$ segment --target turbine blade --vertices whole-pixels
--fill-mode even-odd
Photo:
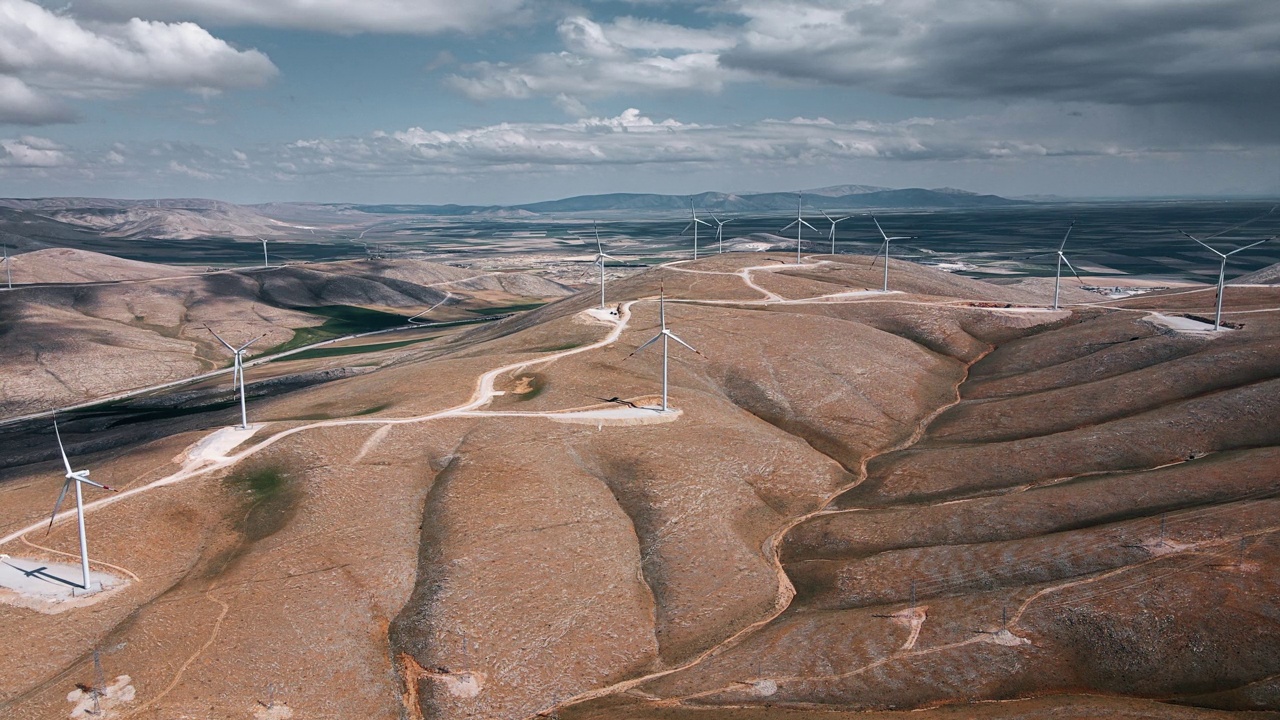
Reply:
[[[1075,277],[1077,278],[1078,282],[1082,285],[1084,284],[1082,279],[1066,257],[1065,255],[1062,255],[1062,259],[1067,266]]]
[[[880,233],[887,243],[889,238],[882,229],[874,215],[870,215],[877,228]]]
[[[1224,254],[1197,238],[1179,229],[1180,233],[1214,253],[1222,257],[1226,257]]]
[[[1240,228],[1251,224],[1270,215],[1276,210],[1276,205],[1267,211],[1267,212],[1220,232],[1205,238],[1205,240],[1213,239],[1226,234]]]
[[[834,223],[835,222],[837,222],[829,216],[825,211],[820,210],[820,214],[822,214],[824,218]]]
[[[1059,253],[1063,251],[1074,226],[1074,221],[1072,221],[1068,228],[1060,246]]]
[[[235,353],[235,348],[228,343],[209,327],[205,324],[204,328],[208,330],[229,350]]]
[[[66,472],[69,477],[74,472],[70,464],[60,437],[60,433],[56,421],[54,423],[55,433]]]
[[[87,472],[73,475],[76,480],[99,488],[113,492],[117,492],[116,490],[108,486],[89,480],[86,476]]]
[[[251,340],[240,347],[236,352],[242,352],[251,345],[264,337],[265,337],[266,333]]]
[[[816,228],[810,224],[806,221],[801,220],[800,222],[805,226],[816,232],[818,232],[817,228]]]
[[[72,478],[68,477],[64,483],[62,489],[51,514],[49,526],[46,531],[46,535],[51,530],[52,526],[60,507],[71,485]]]
[[[661,339],[664,335],[660,333],[640,346],[627,356],[628,359]]]
[[[602,246],[597,227],[595,221],[593,221],[593,230],[597,244],[598,253],[603,254]]]
[[[889,241],[887,237],[884,242],[878,248],[876,252],[873,256],[873,260],[869,267],[874,267],[876,263],[879,259],[883,250],[884,250]]]
[[[1274,235],[1273,238],[1267,238],[1263,240],[1258,241],[1246,246],[1237,249],[1232,251],[1225,254],[1225,256],[1229,256],[1247,249],[1257,246],[1274,239]]]
[[[684,346],[699,355],[702,356],[700,352],[674,334],[669,331],[666,331],[666,335],[680,344]]]
[[[689,231],[694,225],[694,222],[691,222],[678,234],[683,235]]]
[[[797,221],[796,221],[791,222],[791,223],[779,230],[779,232],[784,232],[797,224]]]

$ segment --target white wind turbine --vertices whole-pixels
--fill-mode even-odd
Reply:
[[[1229,252],[1223,253],[1207,244],[1203,241],[1179,229],[1181,234],[1203,246],[1220,257],[1220,268],[1218,282],[1214,328],[1215,332],[1220,329],[1223,297],[1225,286],[1225,269],[1228,258],[1232,255],[1275,239],[1280,236],[1273,236],[1236,249]],[[1273,213],[1276,207],[1272,207],[1268,212],[1204,239],[1209,240],[1213,239],[1263,218]]]
[[[668,408],[668,339],[675,341],[701,356],[700,352],[671,332],[667,327],[665,321],[665,292],[660,290],[660,332],[652,338],[640,346],[628,356],[628,359],[659,340],[662,340],[663,355],[662,378],[662,400],[661,411],[666,412]]]
[[[112,492],[117,492],[110,487],[88,480],[89,470],[84,470],[77,472],[73,470],[62,443],[56,421],[54,421],[55,433],[66,472],[66,478],[52,512],[48,531],[52,528],[61,504],[73,483],[75,487],[76,509],[78,525],[82,576],[81,590],[86,593],[97,590],[91,583],[85,526],[81,484],[86,484]]]
[[[267,246],[267,240],[259,236],[255,236],[262,242],[264,257],[264,269],[268,269],[270,267],[269,264]]]
[[[692,220],[681,232],[681,236],[691,228],[693,229],[694,255],[693,259],[698,259],[698,224],[709,226],[711,224],[699,219],[696,214],[696,210],[692,198],[690,204],[691,208]]]
[[[825,211],[820,211],[823,216],[831,223],[830,233],[831,251],[832,256],[836,254],[836,225],[840,222],[851,218],[850,216],[846,216],[838,218],[833,218],[826,214]]]
[[[723,227],[731,220],[721,220],[712,213],[711,216],[717,225],[717,240],[720,254],[723,254]]]
[[[802,193],[798,193],[797,219],[779,231],[784,232],[794,226],[797,228],[797,264],[801,263],[801,235],[803,227],[808,227],[815,232],[819,232],[812,225],[803,220],[802,215],[802,207],[803,197]]]
[[[888,292],[888,281],[889,271],[888,266],[890,242],[894,240],[905,240],[914,239],[910,236],[900,236],[890,237],[885,234],[874,215],[871,215],[872,219],[883,238],[884,262],[885,260],[883,292]],[[872,265],[874,267],[875,260],[874,258]],[[879,255],[879,249],[876,254]]]
[[[238,385],[242,418],[241,429],[248,429],[245,393],[243,355],[250,345],[265,337],[265,333],[247,342],[238,348],[234,347],[228,343],[209,327],[205,326],[224,346],[234,354],[233,367],[233,389]]]
[[[597,253],[595,257],[595,263],[599,269],[600,293],[600,309],[605,310],[605,267],[604,263],[605,259],[618,259],[603,252],[602,245],[595,223],[593,221],[593,230],[597,244]]]
[[[1057,247],[1057,252],[1045,252],[1041,255],[1032,255],[1032,258],[1045,258],[1049,255],[1057,255],[1057,269],[1053,276],[1053,309],[1057,310],[1059,306],[1059,294],[1062,284],[1062,264],[1066,263],[1066,266],[1080,283],[1084,285],[1084,280],[1071,264],[1070,260],[1066,259],[1066,238],[1071,237],[1071,232],[1075,227],[1075,220],[1071,220],[1071,224],[1066,226],[1066,233],[1062,238],[1062,243]]]

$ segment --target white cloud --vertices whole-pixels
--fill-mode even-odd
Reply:
[[[92,11],[111,17],[124,18],[136,16],[172,20],[189,19],[217,24],[251,25],[312,30],[341,34],[369,33],[428,34],[452,31],[478,32],[523,20],[529,15],[527,0],[99,0]]]
[[[267,56],[256,50],[238,50],[193,23],[164,23],[133,19],[123,23],[85,24],[71,16],[55,13],[26,0],[0,0],[0,99],[8,100],[0,111],[0,122],[35,124],[68,121],[74,117],[58,98],[91,96],[112,97],[147,88],[175,88],[210,93],[226,89],[259,86],[274,78],[278,71]]]
[[[30,125],[37,125],[71,121],[76,117],[75,113],[58,101],[38,93],[18,78],[0,74],[0,123]]]
[[[53,168],[67,165],[70,159],[61,146],[48,139],[31,136],[25,136],[15,139],[0,139],[0,167],[33,168]]]
[[[480,175],[491,172],[639,165],[724,167],[742,166],[765,167],[869,159],[891,161],[999,161],[1059,156],[1109,156],[1169,152],[1237,152],[1241,148],[1216,144],[1189,144],[1172,135],[1156,145],[1132,135],[1098,134],[1099,128],[1116,126],[1116,116],[1097,108],[1088,108],[1094,119],[1087,122],[1049,106],[1011,108],[998,114],[951,119],[915,118],[894,122],[838,122],[819,117],[720,125],[692,124],[673,119],[655,120],[632,108],[614,117],[591,117],[565,123],[507,123],[448,132],[417,127],[390,133],[379,132],[367,137],[300,140],[273,151],[281,177],[336,173],[377,176],[451,174]]]
[[[683,90],[719,91],[725,81],[744,74],[720,68],[716,49],[724,49],[726,41],[718,34],[660,23],[623,18],[615,23],[602,25],[580,15],[564,19],[557,28],[566,50],[556,53],[543,53],[517,64],[483,62],[467,65],[462,73],[448,77],[449,84],[472,99],[523,98],[534,96],[598,97],[633,92]],[[676,50],[681,52],[663,54],[657,50]]]
[[[219,175],[195,168],[176,160],[171,160],[168,165],[168,171],[195,179],[206,180],[211,180],[219,178]]]

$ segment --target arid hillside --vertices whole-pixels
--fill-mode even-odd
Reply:
[[[523,307],[572,294],[572,289],[534,275],[515,273],[482,273],[424,261],[351,261],[286,266],[255,270],[207,272],[124,260],[82,251],[45,250],[21,255],[15,265],[15,281],[54,283],[58,285],[15,288],[0,295],[0,415],[9,416],[54,408],[192,376],[228,365],[230,355],[206,328],[206,324],[236,346],[260,336],[249,356],[332,337],[400,326],[419,313],[427,320],[476,318],[512,306]]]
[[[1280,527],[1275,521],[1280,474],[1280,288],[1231,288],[1226,309],[1231,329],[1210,330],[1213,290],[1187,289],[1051,309],[1039,288],[991,285],[893,259],[888,294],[870,258],[739,253],[665,265],[611,284],[606,312],[589,291],[449,337],[370,372],[250,404],[251,428],[188,432],[95,454],[88,424],[63,429],[74,464],[122,492],[90,495],[91,555],[113,589],[84,598],[47,601],[0,589],[0,716],[65,718],[95,681],[94,650],[107,685],[105,717],[624,719],[721,720],[1027,718],[1280,718]],[[70,515],[44,530],[63,471],[48,462],[0,470],[0,550],[25,563],[68,563],[77,541]],[[256,304],[330,290],[281,273],[223,276],[226,286],[255,285]],[[662,343],[636,350],[661,330],[665,326],[698,352],[670,341],[670,411],[660,412]],[[366,291],[333,282],[344,299]]]

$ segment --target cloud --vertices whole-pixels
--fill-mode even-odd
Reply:
[[[6,100],[0,112],[0,121],[25,124],[64,122],[74,119],[74,114],[65,108],[60,98],[93,97],[116,97],[148,88],[174,88],[209,93],[236,88],[262,86],[279,73],[267,56],[256,50],[238,50],[193,23],[165,23],[132,19],[126,22],[83,24],[75,18],[49,11],[27,0],[0,0],[0,99]]]
[[[0,139],[0,167],[29,168],[54,168],[67,165],[70,159],[61,146],[48,139],[31,136],[24,136],[17,139]]]
[[[1280,82],[1280,4],[1255,0],[1073,0],[898,0],[890,4],[876,0],[729,0],[729,7],[746,19],[739,42],[720,56],[721,65],[756,74],[829,84],[863,86],[898,95],[926,98],[1004,98],[1091,102],[1130,106],[1169,103],[1254,102]]]
[[[479,32],[525,19],[530,13],[527,0],[127,0],[101,0],[94,4],[93,11],[105,17],[124,18],[137,16],[171,20],[194,20],[221,25],[249,25],[311,30],[347,35],[361,33],[432,34],[452,31]]]
[[[996,114],[949,119],[915,118],[893,122],[837,122],[824,118],[798,118],[718,125],[687,123],[675,119],[655,120],[631,108],[615,117],[591,117],[565,123],[504,123],[449,132],[416,128],[361,137],[300,140],[272,151],[280,178],[335,173],[375,176],[461,174],[643,165],[722,167],[776,167],[857,160],[908,161],[1012,161],[1046,157],[1129,156],[1154,153],[1193,152],[1239,152],[1243,147],[1191,142],[1172,132],[1155,143],[1125,131],[1120,116],[1093,108],[1087,122],[1050,106],[1010,108]]]
[[[521,63],[473,63],[446,80],[448,84],[472,99],[523,98],[535,96],[600,97],[624,93],[681,90],[719,91],[725,81],[738,74],[720,67],[716,50],[727,47],[725,38],[717,32],[690,29],[663,23],[625,18],[603,25],[581,16],[565,18],[558,26],[558,34],[566,49],[562,52],[538,54]],[[677,51],[663,54],[660,50]]]
[[[38,125],[69,122],[77,118],[77,114],[61,103],[49,97],[39,94],[18,78],[0,74],[0,124]]]
[[[97,150],[68,148],[34,137],[0,141],[0,179],[18,183],[25,177],[54,178],[73,185],[88,177],[102,182],[167,183],[195,182],[197,189],[217,180],[231,187],[359,185],[380,180],[419,179],[452,182],[451,178],[495,181],[531,175],[583,178],[597,171],[636,169],[663,175],[776,176],[827,169],[844,175],[863,167],[920,163],[975,168],[972,172],[1005,173],[1001,168],[1033,165],[1047,158],[1148,160],[1162,157],[1187,162],[1189,155],[1226,158],[1258,157],[1258,146],[1235,145],[1127,122],[1126,109],[1085,105],[1078,112],[1049,103],[1011,105],[995,113],[955,118],[913,118],[897,121],[838,121],[817,116],[723,124],[697,123],[651,117],[633,108],[614,116],[596,116],[559,123],[502,123],[446,131],[417,127],[358,136],[306,138],[287,143],[220,149],[192,143],[119,143]]]

